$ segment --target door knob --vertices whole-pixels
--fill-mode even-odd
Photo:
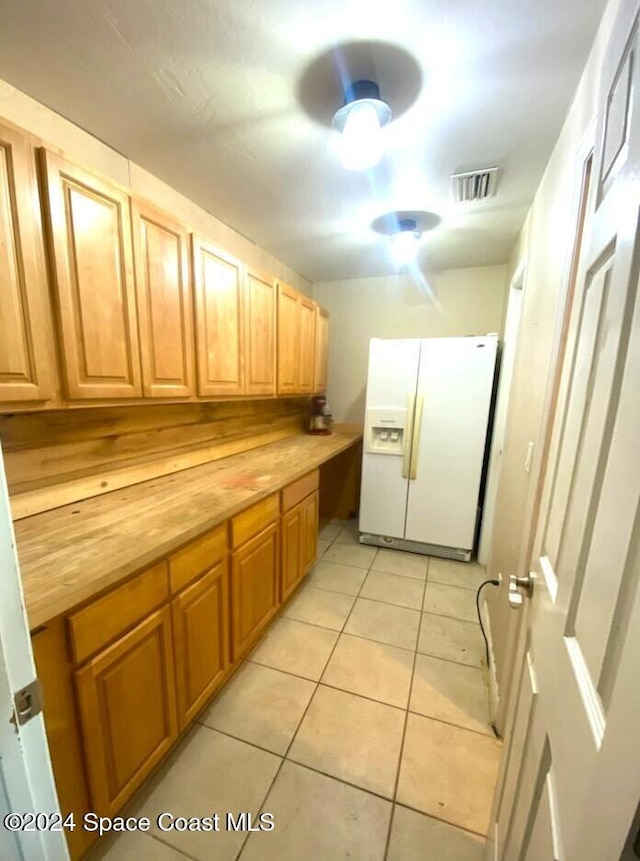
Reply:
[[[522,578],[515,575],[510,575],[509,579],[508,600],[510,607],[514,609],[518,609],[522,606],[525,597],[529,597],[533,591],[534,578],[531,572]]]

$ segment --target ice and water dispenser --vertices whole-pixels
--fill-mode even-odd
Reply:
[[[365,450],[370,453],[396,455],[403,455],[406,435],[406,428],[408,411],[404,409],[369,409],[366,414],[365,433]]]

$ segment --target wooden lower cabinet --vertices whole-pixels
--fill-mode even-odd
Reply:
[[[166,606],[151,615],[75,672],[76,691],[81,723],[92,808],[99,815],[114,816],[170,748],[177,737],[177,725],[170,607]]]
[[[137,576],[32,634],[34,652],[45,695],[45,719],[62,812],[73,812],[78,823],[88,810],[111,818],[118,813],[226,679],[315,561],[318,523],[318,477],[315,471],[250,507]],[[72,861],[84,854],[96,836],[79,828],[67,835]],[[227,539],[233,547],[229,560]]]
[[[285,601],[299,583],[303,576],[302,553],[302,544],[301,537],[303,528],[304,516],[303,505],[299,504],[289,511],[282,515],[281,526],[281,557],[280,580],[280,600]]]
[[[303,573],[306,574],[317,559],[317,548],[319,513],[319,491],[317,490],[306,498],[302,504],[303,512],[302,535],[302,559]]]
[[[278,547],[278,525],[275,521],[232,553],[232,658],[234,662],[245,654],[274,614],[278,604],[277,595],[277,579],[279,558]]]
[[[180,730],[184,729],[206,703],[223,680],[229,665],[228,582],[228,563],[225,559],[180,593],[172,602],[172,614],[174,643],[178,721]]]
[[[92,809],[89,799],[73,684],[73,667],[68,655],[64,622],[63,618],[58,618],[33,634],[32,639],[34,658],[43,693],[45,726],[60,808],[63,816],[73,813],[76,825],[82,822],[82,818],[86,812]],[[97,838],[96,834],[77,827],[65,832],[72,861],[79,858]]]
[[[282,515],[281,524],[281,549],[282,555],[280,571],[280,601],[285,601],[302,580],[317,558],[318,502],[319,495],[317,490]]]

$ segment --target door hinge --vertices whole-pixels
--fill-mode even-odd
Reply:
[[[10,720],[15,726],[22,725],[41,713],[43,708],[42,686],[40,680],[37,678],[28,685],[14,694],[14,703],[13,714]]]

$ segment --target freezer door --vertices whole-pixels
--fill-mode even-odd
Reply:
[[[418,413],[423,412],[420,424],[416,421],[411,473],[415,477],[410,480],[405,536],[407,540],[467,550],[472,549],[476,520],[480,485],[497,351],[497,336],[484,337],[427,339],[422,341],[417,393]]]
[[[403,477],[403,471],[408,472],[408,457],[404,458],[404,452],[409,453],[411,444],[411,411],[415,398],[421,341],[417,339],[390,340],[372,339],[370,343],[366,406],[365,436],[371,432],[367,422],[380,421],[382,416],[406,412],[405,427],[403,431],[403,451],[395,455],[383,452],[366,451],[374,446],[365,445],[363,455],[359,527],[360,532],[402,538],[404,533],[409,477]]]

